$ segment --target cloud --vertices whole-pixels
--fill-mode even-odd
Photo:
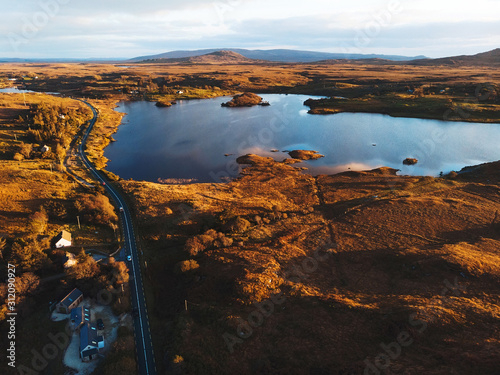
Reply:
[[[478,52],[499,47],[500,2],[495,0],[477,0],[465,3],[446,0],[437,1],[433,0],[357,0],[345,1],[317,0],[313,3],[295,0],[191,0],[179,1],[151,0],[139,2],[135,0],[24,0],[11,3],[0,16],[0,45],[0,57],[122,57],[158,53],[176,49],[216,48],[220,47],[265,48],[285,47],[336,52],[409,54],[425,54],[433,57]]]

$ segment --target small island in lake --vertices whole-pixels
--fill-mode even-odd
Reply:
[[[316,151],[310,150],[294,150],[287,153],[294,159],[301,160],[316,160],[324,157],[325,156],[320,154]]]
[[[164,100],[159,100],[161,101],[157,101],[155,105],[158,107],[169,107],[177,103],[174,101],[175,102]]]
[[[406,158],[403,162],[404,165],[416,165],[418,163],[418,159],[412,158]]]
[[[231,101],[221,104],[221,106],[226,107],[251,107],[257,105],[265,106],[269,106],[270,104],[262,99],[263,98],[253,93],[245,93],[241,94],[235,95]]]

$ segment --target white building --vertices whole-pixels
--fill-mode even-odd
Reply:
[[[58,248],[67,247],[71,247],[72,245],[71,233],[64,230],[63,230],[56,236],[55,241],[55,247]]]

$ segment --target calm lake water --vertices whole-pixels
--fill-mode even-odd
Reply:
[[[334,115],[309,115],[303,103],[310,96],[269,94],[260,96],[271,103],[270,107],[228,108],[219,106],[229,98],[182,101],[169,108],[159,108],[150,102],[121,102],[117,110],[127,114],[114,137],[117,141],[106,147],[105,156],[110,159],[107,169],[127,179],[155,181],[159,179],[194,179],[200,182],[219,182],[221,177],[235,177],[239,170],[235,162],[237,156],[250,153],[273,157],[277,160],[282,160],[289,155],[282,152],[270,152],[274,149],[281,150],[307,149],[319,151],[325,158],[301,164],[314,174],[329,174],[347,170],[364,170],[384,166],[400,169],[400,174],[423,175],[437,175],[441,172],[457,171],[466,166],[492,161],[500,160],[500,149],[497,144],[500,137],[500,124],[482,124],[399,118],[376,114],[345,113]],[[409,157],[416,158],[420,161],[416,166],[404,166],[401,161]]]

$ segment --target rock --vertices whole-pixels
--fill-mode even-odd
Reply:
[[[275,161],[271,158],[269,157],[263,157],[253,154],[248,154],[237,158],[236,161],[239,164],[245,164],[252,165],[265,164],[270,163]]]
[[[414,165],[418,163],[418,160],[414,158],[406,158],[403,162],[404,165]]]
[[[293,159],[304,160],[314,160],[325,157],[316,151],[308,150],[294,150],[289,152],[289,154]]]

